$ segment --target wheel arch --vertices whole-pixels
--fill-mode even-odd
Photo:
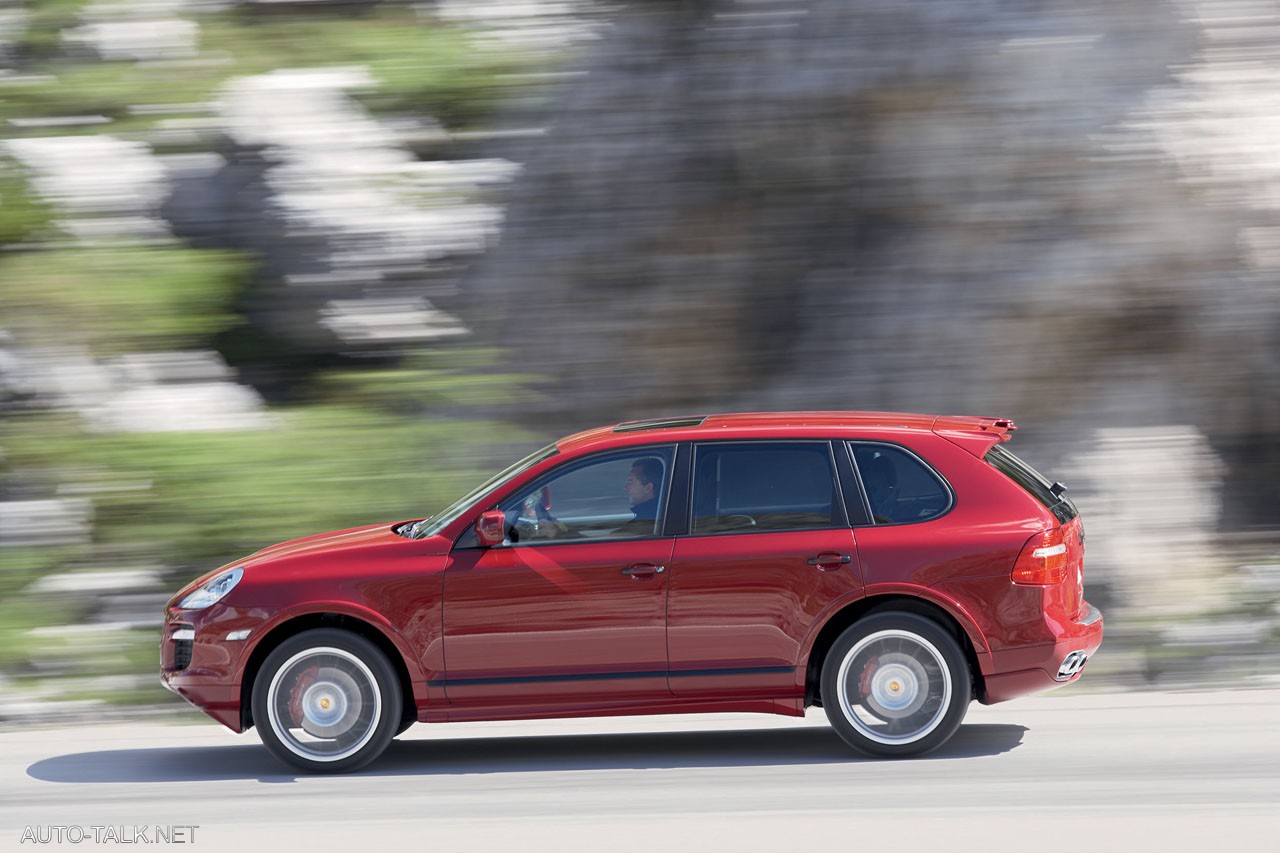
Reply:
[[[941,604],[919,596],[898,592],[889,592],[861,598],[848,604],[831,615],[818,631],[810,646],[805,667],[805,705],[821,706],[820,689],[821,673],[829,650],[843,632],[858,621],[876,613],[891,612],[912,613],[929,619],[944,628],[959,644],[970,672],[974,697],[985,699],[985,684],[974,641],[969,632],[977,627],[966,628],[961,619]]]
[[[274,626],[259,641],[251,652],[244,666],[240,689],[240,716],[241,730],[245,731],[254,725],[252,706],[253,685],[266,658],[286,640],[306,631],[319,628],[333,628],[350,632],[371,642],[385,654],[397,676],[401,689],[402,701],[401,722],[417,721],[417,713],[411,676],[402,652],[386,633],[369,622],[348,614],[332,612],[312,612],[293,617]]]

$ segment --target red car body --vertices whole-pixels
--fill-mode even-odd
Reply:
[[[988,454],[1015,429],[1006,419],[836,412],[725,415],[605,427],[565,438],[514,476],[479,494],[430,535],[411,536],[411,522],[377,525],[314,536],[273,546],[204,576],[168,602],[162,640],[162,680],[167,687],[236,733],[255,725],[253,687],[272,651],[304,632],[325,628],[356,634],[380,650],[396,674],[400,707],[386,710],[401,728],[409,723],[707,711],[758,711],[799,716],[822,699],[823,662],[841,634],[873,614],[908,614],[928,620],[954,639],[968,674],[957,676],[955,690],[989,704],[1073,682],[1102,641],[1102,616],[1083,599],[1083,527],[1073,510],[1053,509],[993,464]],[[665,520],[652,536],[481,545],[475,530],[484,512],[579,460],[616,453],[644,455],[656,447],[671,462]],[[759,442],[793,444],[833,458],[840,523],[810,529],[697,532],[690,527],[693,455]],[[940,476],[951,502],[922,520],[889,524],[868,512],[867,475],[847,441],[907,454]],[[222,599],[199,609],[181,606],[201,585],[235,567],[244,575]],[[1014,577],[1034,550],[1049,573]]]

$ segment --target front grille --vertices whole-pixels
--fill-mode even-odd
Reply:
[[[184,670],[190,665],[192,656],[193,644],[193,640],[174,640],[173,667],[176,670]]]
[[[189,667],[192,660],[195,631],[191,625],[178,623],[174,625],[168,635],[168,641],[171,645],[171,651],[169,668],[173,670],[183,670]]]

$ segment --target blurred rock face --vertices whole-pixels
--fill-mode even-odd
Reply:
[[[1239,129],[1264,112],[1221,83],[1243,75],[1263,90],[1280,67],[1248,40],[1257,15],[1278,17],[1265,5],[1164,2],[1033,4],[1028,3],[748,2],[628,4],[556,106],[549,134],[514,156],[525,165],[498,249],[472,275],[473,322],[512,348],[519,365],[548,377],[548,409],[531,416],[557,428],[687,408],[875,408],[1015,414],[1041,442],[1084,438],[1095,425],[1195,424],[1233,459],[1258,453],[1256,439],[1279,428],[1277,303],[1271,293],[1280,252],[1270,251],[1276,192],[1259,201],[1256,181],[1275,179],[1255,143],[1242,163],[1231,154],[1249,144]],[[1275,471],[1254,467],[1223,495],[1230,515],[1274,493]]]
[[[154,239],[166,236],[169,228],[156,214],[169,189],[163,169],[146,145],[102,134],[86,136],[55,136],[6,140],[0,146],[31,170],[34,183],[41,196],[59,207],[61,228],[83,243],[112,238]]]
[[[501,219],[500,207],[473,200],[483,187],[505,184],[516,172],[514,164],[498,160],[418,162],[402,144],[395,130],[373,119],[346,91],[373,84],[361,68],[280,70],[235,80],[224,89],[216,110],[226,129],[220,156],[174,157],[168,161],[175,189],[163,211],[177,233],[201,245],[251,249],[261,261],[250,309],[258,328],[309,355],[398,349],[467,333],[455,318],[431,304],[433,275],[458,257],[480,252],[493,238]]]
[[[1086,479],[1089,493],[1079,501],[1087,532],[1087,562],[1089,575],[1105,577],[1109,590],[1107,617],[1117,616],[1120,623],[1151,616],[1172,619],[1221,610],[1232,601],[1235,583],[1226,573],[1212,534],[1221,510],[1216,484],[1221,480],[1220,462],[1206,449],[1204,436],[1186,426],[1100,428],[1084,453],[1063,467],[1074,483],[1078,474]]]

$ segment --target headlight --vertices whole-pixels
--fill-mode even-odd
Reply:
[[[218,602],[235,587],[243,575],[243,568],[236,568],[220,574],[183,598],[178,605],[179,610],[196,610],[208,607]]]

